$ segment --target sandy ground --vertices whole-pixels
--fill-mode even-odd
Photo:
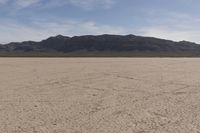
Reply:
[[[173,59],[145,58],[79,58],[0,58],[0,133],[200,133],[200,59],[174,58]]]

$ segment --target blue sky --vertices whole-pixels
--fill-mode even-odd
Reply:
[[[54,35],[60,34],[68,36],[78,35],[95,34],[133,34],[145,36],[150,36],[173,40],[177,41],[186,40],[200,43],[200,7],[199,9],[200,1],[198,0],[0,0],[0,43],[5,43],[13,41],[18,41],[33,40],[38,41]]]

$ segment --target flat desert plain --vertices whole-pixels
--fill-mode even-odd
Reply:
[[[200,133],[200,59],[196,58],[0,58],[0,133]]]

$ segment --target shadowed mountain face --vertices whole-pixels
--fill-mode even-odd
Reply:
[[[5,45],[0,45],[0,56],[111,56],[109,57],[116,56],[128,56],[132,57],[137,56],[147,57],[154,56],[187,56],[200,56],[200,45],[186,41],[176,42],[168,40],[160,39],[149,37],[144,37],[132,35],[128,35],[124,36],[120,35],[103,35],[95,36],[91,35],[81,36],[68,37],[60,35],[57,36],[48,38],[48,39],[37,42],[29,41],[18,43],[13,42]]]

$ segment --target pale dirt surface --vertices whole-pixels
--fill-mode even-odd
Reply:
[[[200,59],[188,58],[135,58],[0,58],[0,133],[200,133]]]

